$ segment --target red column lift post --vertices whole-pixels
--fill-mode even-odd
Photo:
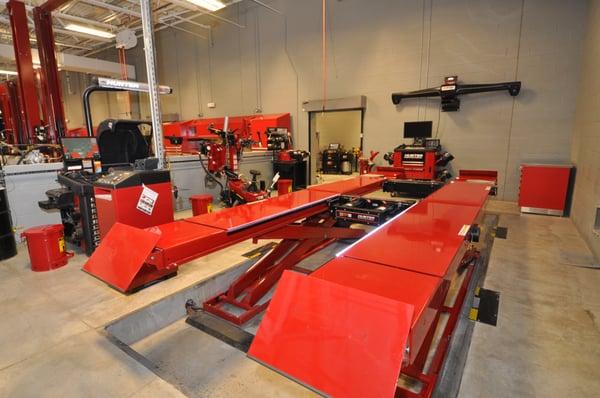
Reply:
[[[6,5],[9,15],[18,76],[17,77],[21,110],[21,118],[23,122],[23,130],[27,132],[27,143],[35,143],[35,129],[40,126],[41,122],[39,106],[37,100],[37,96],[30,42],[27,15],[25,4],[19,1],[9,0]]]
[[[49,136],[52,142],[57,142],[58,138],[65,135],[66,127],[60,82],[58,72],[58,67],[55,55],[55,47],[51,11],[44,7],[47,3],[44,5],[33,9],[33,13],[41,67],[41,73],[42,87],[45,92],[42,101],[45,101],[46,105],[49,128]]]

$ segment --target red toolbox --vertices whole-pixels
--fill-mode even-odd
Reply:
[[[522,164],[520,167],[520,180],[519,199],[518,203],[522,213],[530,213],[560,216],[566,215],[571,192],[571,182],[574,171],[573,165],[567,164]]]

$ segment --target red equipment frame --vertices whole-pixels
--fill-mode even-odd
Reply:
[[[255,243],[260,239],[282,239],[269,254],[233,282],[227,291],[219,294],[206,301],[203,306],[204,310],[238,325],[242,325],[264,310],[268,306],[269,300],[258,303],[275,285],[285,270],[293,269],[305,273],[311,272],[295,266],[297,263],[334,242],[338,239],[357,239],[365,235],[365,230],[334,227],[335,220],[328,211],[308,218],[301,223],[288,225],[267,233],[262,234],[252,239]],[[244,310],[242,314],[236,315],[226,310],[226,305],[230,305]]]
[[[216,129],[224,129],[224,117],[217,117],[215,118],[206,118],[166,123],[164,125],[164,144],[167,152],[176,154],[185,153],[197,153],[199,149],[198,144],[198,140],[216,140],[219,138],[209,132],[208,127],[212,125]],[[252,150],[267,150],[267,137],[265,133],[268,128],[284,128],[291,131],[291,117],[289,113],[284,113],[280,114],[229,116],[229,131],[236,130],[236,134],[243,139],[249,138],[253,141]],[[179,138],[183,141],[178,145],[172,143],[170,138]]]
[[[395,395],[396,398],[426,398],[431,397],[444,362],[454,330],[458,321],[468,290],[467,290],[475,269],[475,265],[474,261],[480,257],[479,252],[474,249],[470,249],[464,256],[460,266],[466,273],[464,278],[459,288],[454,304],[450,307],[446,306],[442,306],[436,315],[435,319],[415,360],[408,366],[402,369],[401,373],[418,380],[423,384],[421,390],[417,393],[398,386]],[[448,318],[441,337],[435,350],[431,362],[426,372],[424,369],[441,316],[444,313],[450,314]],[[443,293],[444,298],[447,296],[450,284],[447,284]]]
[[[0,110],[1,108],[5,128],[9,144],[17,144],[21,142],[22,126],[19,109],[18,89],[14,81],[7,81],[0,85]]]

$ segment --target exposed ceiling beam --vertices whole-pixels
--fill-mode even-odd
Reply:
[[[113,42],[113,40],[111,39],[103,38],[78,32],[76,32],[64,29],[53,27],[53,31],[57,33],[73,36],[78,37],[95,40],[96,41],[108,43]],[[0,16],[0,22],[8,24],[10,23],[9,19],[5,17]]]
[[[97,7],[106,9],[120,13],[136,17],[141,19],[141,14],[138,12],[131,9],[122,7],[116,6],[112,4],[100,1],[94,0],[80,0],[81,2],[92,5]]]
[[[201,7],[195,5],[185,0],[167,0],[171,3],[190,10],[198,12],[197,16],[207,15],[214,18],[233,25],[239,28],[246,28],[238,23],[226,18],[222,17],[211,12]],[[233,2],[226,5],[227,6],[240,2],[238,0]]]
[[[160,31],[170,27],[172,28],[185,22],[189,22],[189,20],[201,15],[194,15],[189,17],[183,17],[182,20],[174,22],[170,25],[162,24],[162,26],[156,27],[154,28],[154,32]],[[93,55],[98,53],[109,49],[114,46],[103,46],[98,48],[94,49],[90,52],[86,52],[85,55]],[[170,14],[170,17],[176,16],[180,16],[188,13],[193,11],[186,10],[172,14]],[[137,26],[129,26],[129,28],[135,32],[139,31],[142,29],[141,25]],[[141,32],[136,36],[141,38]],[[211,29],[211,27],[207,25],[208,29]]]
[[[71,0],[47,0],[47,1],[39,6],[41,8],[45,11],[47,12],[51,12],[62,6]]]
[[[195,32],[193,32],[175,25],[167,23],[161,21],[161,23],[169,27],[189,34],[203,39],[208,40],[208,38],[207,37],[202,35]],[[142,35],[138,35],[138,37],[140,36]]]
[[[95,26],[106,29],[111,30],[118,29],[115,25],[110,24],[96,21],[86,18],[79,17],[74,15],[58,12],[53,12],[51,16],[71,21]]]
[[[105,29],[113,30],[117,28],[117,26],[106,23],[95,21],[88,18],[85,18],[73,15],[58,11],[52,12],[52,16],[58,18],[95,26]],[[26,4],[26,9],[28,12],[32,12],[34,7]],[[9,0],[0,0],[0,4],[5,5]]]
[[[193,17],[181,17],[180,15],[176,14],[168,14],[163,18],[174,18],[182,22],[183,23],[184,22],[210,30],[212,28],[208,25],[202,24],[197,22],[193,20]]]
[[[257,0],[249,0],[274,12],[281,15],[282,13],[282,12],[268,5],[261,1]]]

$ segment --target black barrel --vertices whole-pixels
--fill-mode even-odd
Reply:
[[[8,204],[5,187],[0,186],[0,260],[8,259],[16,255],[17,253],[16,243],[12,226],[11,217]]]

